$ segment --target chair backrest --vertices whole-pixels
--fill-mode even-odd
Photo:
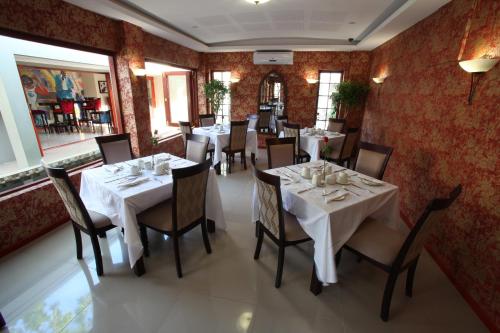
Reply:
[[[259,205],[259,222],[278,239],[284,239],[285,235],[284,228],[284,224],[282,206],[282,200],[280,186],[280,177],[272,175],[254,168],[254,177],[256,182]]]
[[[382,179],[387,165],[393,150],[393,148],[391,147],[375,144],[361,141],[359,144],[358,149],[357,155],[354,167],[354,170],[364,174],[378,179]]]
[[[179,124],[180,130],[182,134],[182,138],[184,142],[185,147],[186,145],[186,134],[192,134],[192,130],[190,122],[179,121]]]
[[[291,165],[295,164],[295,145],[296,139],[292,137],[285,138],[272,138],[266,139],[267,150],[268,160],[268,167],[269,169]]]
[[[346,119],[341,119],[329,118],[328,127],[327,126],[327,131],[342,133],[344,129],[346,121],[344,120]]]
[[[180,230],[201,219],[205,219],[205,209],[207,182],[211,163],[209,159],[204,162],[190,167],[175,169],[172,170],[173,182],[173,207],[172,212],[173,230]]]
[[[288,116],[279,116],[275,118],[275,125],[276,135],[278,138],[280,134],[283,130],[283,124],[287,122],[288,122]]]
[[[209,141],[209,137],[203,135],[191,134],[187,133],[186,136],[186,149],[185,153],[186,159],[198,163],[206,162],[206,158]]]
[[[70,99],[63,99],[65,100],[60,100],[59,103],[61,110],[64,114],[72,114],[75,112],[74,105],[74,100]]]
[[[240,150],[244,150],[246,145],[246,140],[248,128],[248,120],[243,121],[231,121],[230,130],[230,135],[229,146],[230,150],[235,151]]]
[[[104,164],[112,164],[120,162],[127,161],[133,159],[133,156],[130,138],[130,133],[125,133],[123,134],[109,135],[105,136],[95,137],[97,143],[103,159]]]
[[[259,127],[269,127],[271,115],[272,110],[259,110],[258,114],[259,116]]]
[[[346,159],[352,156],[353,150],[355,146],[356,142],[358,136],[359,128],[349,128],[346,132],[342,147],[340,153],[339,158],[342,159]]]
[[[91,220],[87,210],[82,201],[77,191],[63,168],[55,168],[44,166],[46,172],[49,178],[58,192],[63,202],[72,221],[89,231],[94,231],[95,227]]]
[[[216,121],[215,114],[205,114],[201,115],[200,113],[199,118],[201,128],[202,127],[212,126],[215,125]]]
[[[446,209],[455,201],[462,191],[462,187],[460,184],[452,190],[447,198],[435,198],[429,203],[421,216],[408,235],[399,252],[392,266],[402,267],[408,264],[419,256],[424,245],[429,236],[443,217],[446,212]]]
[[[249,121],[248,128],[250,128],[256,130],[259,122],[259,115],[255,114],[251,114],[247,115],[247,120]]]
[[[300,124],[283,123],[283,127],[284,137],[293,137],[296,139],[295,146],[295,153],[297,156],[300,148]]]

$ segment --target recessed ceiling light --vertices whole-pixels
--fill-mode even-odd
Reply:
[[[265,3],[271,1],[269,0],[246,0],[247,2],[257,5]]]

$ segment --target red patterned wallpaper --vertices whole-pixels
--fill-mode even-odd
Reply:
[[[25,33],[32,35],[70,43],[87,47],[100,49],[110,51],[117,51],[120,45],[119,32],[119,26],[118,21],[113,20],[59,0],[2,0],[0,6],[0,27],[7,30]]]
[[[284,77],[288,91],[288,96],[286,109],[291,122],[297,122],[304,126],[313,126],[316,118],[317,84],[308,84],[306,78],[318,78],[318,70],[343,71],[345,79],[352,79],[365,82],[369,81],[370,61],[370,52],[294,52],[294,65],[273,66],[269,65],[253,65],[253,52],[233,52],[231,53],[207,53],[202,55],[203,60],[200,73],[204,72],[205,79],[212,70],[226,70],[231,71],[233,75],[240,77],[240,81],[232,85],[231,110],[232,119],[236,120],[245,118],[248,113],[257,113],[258,103],[258,93],[261,80],[272,70],[279,72]],[[360,108],[357,113],[353,112],[352,117],[349,121],[349,126],[361,126],[362,111]],[[199,101],[205,100],[201,93],[204,80],[199,79],[200,94]],[[206,105],[200,103],[200,113],[206,112]]]
[[[474,0],[456,0],[373,51],[370,77],[387,75],[378,95],[374,84],[367,102],[363,125],[363,140],[393,146],[394,151],[384,178],[401,188],[401,209],[408,222],[414,223],[428,201],[436,195],[443,195],[460,182],[464,189],[456,204],[452,206],[446,218],[438,227],[429,244],[429,249],[436,260],[492,330],[500,330],[500,305],[499,301],[500,281],[500,181],[498,175],[500,150],[499,146],[500,130],[500,66],[496,66],[481,79],[472,106],[466,104],[471,76],[459,67],[457,58],[468,59],[488,53],[499,56],[500,34],[498,23],[499,1],[479,1],[475,12],[471,12]],[[468,16],[471,17],[470,31],[466,31]]]
[[[185,47],[145,32],[144,33],[144,56],[148,59],[162,62],[166,62],[173,65],[177,65],[194,69],[198,68],[200,64],[200,53],[191,49]]]

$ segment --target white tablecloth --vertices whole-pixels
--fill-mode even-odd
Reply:
[[[214,165],[218,163],[222,160],[222,149],[229,145],[230,130],[230,126],[224,126],[224,131],[225,132],[221,133],[213,127],[201,127],[193,128],[193,134],[198,134],[207,136],[210,138],[210,142],[215,145]],[[253,129],[248,129],[246,143],[247,152],[254,153],[257,159],[258,156],[258,152],[257,131]]]
[[[320,160],[321,149],[324,147],[323,137],[326,136],[330,139],[328,144],[336,151],[340,151],[344,140],[345,134],[334,132],[325,131],[325,135],[306,135],[304,129],[299,130],[301,134],[300,141],[300,148],[306,152],[311,156],[311,161],[316,161]],[[284,133],[280,132],[280,137],[284,137]]]
[[[130,165],[137,164],[137,159],[123,163],[116,164],[124,166],[124,171],[114,174],[102,167],[83,171],[81,178],[80,195],[87,209],[95,211],[108,216],[114,225],[124,228],[124,240],[128,247],[129,260],[131,268],[142,255],[143,251],[136,215],[144,210],[172,197],[173,180],[171,175],[153,176],[151,171],[144,170],[142,176],[150,178],[147,182],[128,188],[117,187],[121,180],[113,180],[128,174]],[[226,228],[215,170],[210,169],[207,187],[206,208],[207,219],[214,220],[217,228],[222,229]],[[166,154],[157,154],[156,158],[169,159],[171,168],[181,168],[196,164],[190,161]],[[151,161],[151,157],[144,157],[144,161]]]
[[[335,262],[335,254],[349,239],[364,219],[370,216],[386,221],[390,227],[397,229],[400,220],[399,213],[399,189],[395,186],[384,182],[384,186],[369,186],[361,183],[357,177],[352,176],[351,181],[358,186],[372,191],[372,193],[350,185],[346,187],[360,195],[358,196],[350,193],[345,200],[326,203],[322,195],[324,187],[311,190],[298,194],[297,191],[307,186],[311,186],[310,181],[302,178],[299,183],[281,186],[283,205],[284,209],[296,216],[303,229],[314,241],[314,261],[316,265],[316,272],[319,280],[325,284],[337,282],[337,278]],[[320,166],[323,162],[311,162],[298,165],[268,170],[266,172],[277,175],[279,171],[297,177],[303,165]],[[254,189],[253,208],[253,222],[259,219],[259,204],[256,192]],[[341,189],[341,185],[327,185],[326,190]],[[334,170],[342,169],[339,165],[331,164]],[[356,174],[351,170],[346,170],[350,174]]]

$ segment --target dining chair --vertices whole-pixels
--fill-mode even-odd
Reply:
[[[285,254],[285,248],[289,246],[312,240],[303,230],[295,216],[283,210],[280,186],[280,177],[269,174],[254,168],[254,176],[257,187],[259,206],[259,221],[256,220],[258,237],[254,257],[256,261],[259,257],[263,240],[265,234],[279,247],[277,272],[275,279],[275,287],[279,288],[281,284]]]
[[[112,164],[120,162],[127,161],[133,159],[132,147],[131,146],[130,133],[125,133],[123,134],[110,135],[95,137],[95,138],[102,156],[104,164]]]
[[[266,139],[267,152],[268,160],[268,168],[270,169],[287,166],[295,164],[296,159],[295,156],[295,138],[291,137],[285,138],[272,138]]]
[[[385,285],[380,316],[383,321],[387,321],[389,317],[390,307],[393,291],[399,274],[407,270],[406,286],[405,295],[412,298],[414,277],[420,255],[426,241],[446,212],[447,208],[454,202],[461,192],[463,186],[459,185],[451,191],[448,198],[435,198],[429,203],[416,223],[406,236],[399,232],[388,227],[384,222],[368,217],[360,226],[343,247],[388,273],[389,275]],[[338,265],[340,263],[341,249],[336,257]]]
[[[215,114],[200,114],[199,116],[200,126],[202,127],[206,127],[215,125],[216,121],[216,117]]]
[[[267,130],[265,131],[270,132],[271,131],[270,126],[270,122],[272,110],[259,110],[258,113],[259,118],[258,129],[261,133],[262,131],[263,130]]]
[[[191,134],[187,133],[186,136],[186,144],[185,153],[186,159],[198,163],[202,163],[206,160],[208,144],[209,144],[209,137],[203,135]]]
[[[304,160],[309,161],[310,161],[310,155],[306,152],[300,148],[300,124],[283,123],[283,127],[284,137],[294,137],[296,140],[295,149],[295,153],[297,161],[297,163],[303,163]]]
[[[247,169],[246,160],[246,142],[248,127],[248,120],[243,121],[231,121],[230,130],[229,145],[223,148],[222,150],[226,155],[226,165],[228,173],[231,173],[231,164],[234,163],[234,158],[235,154],[240,153],[240,158],[245,170]]]
[[[344,129],[346,123],[345,119],[343,119],[329,118],[327,129],[327,131],[341,133],[345,130]]]
[[[45,110],[43,110],[31,109],[31,113],[34,121],[35,127],[39,128],[43,128],[44,132],[46,133],[50,133],[50,129],[48,120],[48,116],[49,112]]]
[[[282,131],[283,133],[283,124],[287,122],[288,122],[288,116],[277,116],[275,119],[275,123],[276,137],[279,137],[281,133]]]
[[[248,128],[256,130],[258,130],[257,125],[258,127],[259,121],[259,115],[257,114],[248,114],[247,117],[247,119],[249,122]]]
[[[78,132],[79,129],[78,120],[77,120],[74,106],[75,102],[73,99],[63,99],[58,101],[62,112],[63,113],[63,117],[66,124],[69,128],[71,132],[73,132],[73,128],[74,126]]]
[[[382,179],[387,165],[394,148],[390,147],[361,141],[358,146],[358,150],[354,166],[354,170],[361,173],[381,180]]]
[[[80,197],[77,191],[70,180],[66,172],[63,168],[54,168],[45,166],[46,173],[58,192],[63,202],[70,217],[75,235],[76,245],[77,259],[82,260],[82,244],[81,233],[82,231],[90,236],[95,258],[97,273],[99,276],[103,275],[103,266],[101,253],[98,239],[98,235],[105,238],[105,232],[115,227],[107,216],[91,210],[87,210]]]
[[[338,146],[334,146],[332,153],[328,156],[326,156],[327,159],[334,162],[339,165],[344,165],[347,161],[347,167],[351,167],[350,166],[351,159],[353,152],[358,136],[359,128],[349,128],[346,132],[343,142],[339,150]]]
[[[84,122],[87,126],[92,123],[92,120],[91,113],[96,112],[101,109],[100,108],[101,104],[101,99],[99,98],[87,98],[82,102],[80,103],[81,107],[79,121],[80,124]]]
[[[186,146],[186,134],[192,134],[192,130],[191,123],[189,122],[179,121],[179,127],[182,135],[183,143],[184,141],[184,146]]]
[[[180,259],[179,242],[179,237],[199,225],[201,225],[203,241],[207,253],[211,254],[211,249],[208,237],[205,207],[207,183],[211,162],[208,160],[202,163],[189,167],[172,170],[173,184],[173,191],[172,198],[144,211],[137,215],[137,219],[140,229],[141,241],[144,248],[144,255],[148,258],[149,252],[147,230],[149,228],[172,237],[177,274],[179,278],[183,277]]]

